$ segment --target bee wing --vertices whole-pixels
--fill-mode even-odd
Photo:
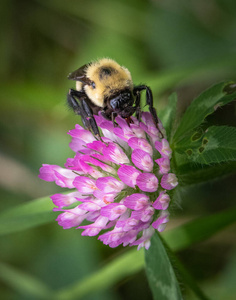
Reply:
[[[69,80],[74,80],[79,81],[85,84],[91,84],[91,80],[86,76],[86,70],[89,65],[90,64],[86,64],[84,65],[78,69],[69,74],[68,77]]]

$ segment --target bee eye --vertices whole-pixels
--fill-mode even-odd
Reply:
[[[95,82],[92,82],[91,85],[94,90],[96,87]]]

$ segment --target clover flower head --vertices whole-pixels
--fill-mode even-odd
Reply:
[[[139,249],[144,246],[147,250],[150,246],[150,240],[156,229],[160,232],[164,230],[169,218],[168,206],[171,200],[169,194],[178,184],[175,174],[170,172],[171,149],[165,135],[165,131],[160,121],[158,125],[161,131],[154,124],[150,113],[143,111],[141,123],[135,117],[131,117],[132,121],[129,125],[125,120],[119,116],[115,118],[116,125],[99,115],[94,117],[103,134],[102,140],[97,140],[90,131],[78,125],[68,133],[72,138],[70,146],[75,153],[74,158],[68,158],[64,168],[54,165],[44,164],[40,170],[40,178],[47,181],[54,181],[57,185],[74,190],[67,194],[55,194],[51,198],[55,206],[54,211],[61,212],[56,220],[65,229],[75,227],[83,230],[82,235],[91,236],[99,235],[98,239],[111,247],[116,247],[122,244],[131,246],[137,245]]]

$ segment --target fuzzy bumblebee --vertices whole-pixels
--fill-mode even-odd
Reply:
[[[98,127],[94,117],[96,115],[100,112],[102,116],[109,120],[112,120],[115,125],[115,117],[119,115],[126,120],[129,125],[132,121],[130,117],[135,113],[139,121],[141,117],[141,110],[140,105],[141,91],[146,90],[146,103],[148,106],[154,122],[158,129],[158,119],[156,111],[153,105],[153,98],[151,89],[145,85],[134,86],[129,70],[111,59],[107,58],[105,58],[92,62],[83,66],[68,75],[68,79],[76,81],[76,89],[70,89],[67,98],[69,106],[73,109],[76,114],[81,115],[84,126],[91,131],[92,131],[97,138],[101,139]]]

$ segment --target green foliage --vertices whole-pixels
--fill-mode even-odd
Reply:
[[[173,166],[177,173],[180,174],[180,181],[183,185],[187,183],[184,177],[187,173],[191,178],[189,183],[199,182],[199,178],[203,181],[222,176],[235,170],[236,146],[236,131],[235,127],[223,126],[211,126],[207,127],[207,123],[205,121],[206,117],[214,112],[217,108],[235,100],[236,98],[235,85],[230,82],[218,84],[207,90],[194,100],[188,108],[180,121],[179,126],[175,129],[175,133],[172,140],[172,147],[174,150],[174,162]],[[221,163],[227,163],[227,165],[218,165]],[[232,162],[229,166],[228,162]]]
[[[234,91],[234,87],[231,83],[220,83],[207,90],[194,100],[188,108],[181,120],[181,121],[174,135],[173,139],[173,143],[181,145],[181,140],[187,136],[191,135],[196,128],[200,126],[208,115],[212,113],[218,108],[236,99],[236,91]],[[230,88],[232,85],[233,87],[232,91]]]
[[[169,248],[165,242],[161,238],[157,233],[152,239],[152,244],[151,251],[145,251],[146,263],[146,270],[149,282],[151,288],[153,293],[154,299],[161,299],[165,300],[172,299],[183,299],[178,281],[183,280],[195,293],[199,299],[206,300],[208,299],[203,293],[196,283],[194,279],[177,257]],[[178,274],[178,280],[176,279]]]
[[[185,153],[190,161],[202,164],[209,165],[214,163],[218,163],[236,160],[236,127],[220,126],[212,126],[206,129],[204,134],[200,136],[196,134],[183,140],[177,145],[175,150],[181,154]],[[196,141],[193,137],[197,136]]]
[[[150,250],[145,252],[146,262],[146,271],[150,286],[152,290],[153,296],[155,300],[169,300],[167,299],[179,300],[183,299],[181,294],[179,285],[169,257],[166,251],[165,247],[160,238],[156,233],[151,240],[151,246]]]

